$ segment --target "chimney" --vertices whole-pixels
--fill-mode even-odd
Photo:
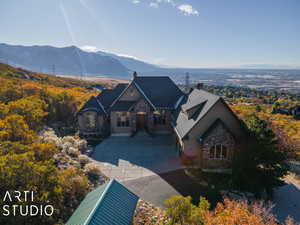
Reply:
[[[197,83],[196,89],[197,88],[199,90],[203,89],[204,85],[203,83]]]
[[[138,76],[136,71],[134,71],[133,75],[133,79],[134,79]]]

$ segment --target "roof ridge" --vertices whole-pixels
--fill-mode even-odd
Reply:
[[[90,222],[93,216],[100,205],[100,204],[104,198],[110,187],[115,180],[113,179],[111,180],[110,180],[108,184],[105,188],[105,189],[101,194],[101,196],[96,203],[95,206],[91,212],[83,225],[88,225]]]
[[[218,98],[223,98],[221,96],[217,95],[205,90],[201,89],[200,90],[198,89],[193,89],[199,92],[205,92],[205,93]]]

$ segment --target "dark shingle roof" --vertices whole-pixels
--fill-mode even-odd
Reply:
[[[109,110],[109,108],[112,103],[122,92],[122,91],[129,85],[125,83],[123,84],[119,84],[113,89],[106,89],[101,92],[97,97],[92,96],[84,105],[78,112],[79,113],[81,113],[89,110],[93,110],[99,113],[100,114],[106,114]]]
[[[114,180],[112,180],[108,183],[102,185],[87,195],[80,205],[75,211],[71,217],[66,224],[67,225],[128,225],[132,224],[132,220],[135,210],[138,199],[138,197],[121,184]]]
[[[103,107],[99,101],[96,97],[92,96],[84,105],[78,112],[78,113],[82,113],[86,111],[91,110],[95,111],[100,114],[105,114],[105,109],[104,111]]]
[[[106,89],[101,92],[97,97],[104,107],[106,109],[108,109],[113,102],[123,91],[128,85],[129,84],[125,83],[123,84],[119,84],[113,89]]]
[[[118,101],[111,107],[110,111],[129,111],[132,107],[135,103],[136,105],[136,101]]]
[[[175,117],[174,124],[173,124],[177,133],[179,137],[184,138],[189,132],[206,114],[215,104],[217,101],[221,99],[220,97],[210,93],[203,90],[194,89],[184,100],[174,116]],[[184,111],[187,110],[191,109],[197,106],[198,105],[199,105],[194,114],[189,119],[188,117]]]
[[[184,95],[184,94],[178,87],[169,77],[163,76],[138,76],[134,78],[133,82],[137,87],[146,97],[157,109],[161,108],[165,108],[174,109],[177,102],[180,97]]]

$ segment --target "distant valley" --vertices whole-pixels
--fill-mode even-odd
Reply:
[[[82,77],[108,77],[125,80],[131,79],[133,71],[137,71],[141,75],[147,75],[151,76],[164,75],[172,77],[178,83],[185,83],[186,74],[189,73],[190,83],[202,82],[208,85],[239,86],[245,86],[253,88],[265,90],[273,89],[294,92],[300,92],[300,69],[256,69],[252,68],[230,69],[212,69],[170,68],[165,68],[132,58],[105,52],[86,52],[75,46],[59,48],[50,46],[28,46],[0,44],[0,62],[7,63],[11,65],[24,68],[32,71],[45,73],[65,75],[70,75]]]

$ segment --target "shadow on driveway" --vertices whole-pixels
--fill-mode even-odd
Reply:
[[[194,181],[184,173],[182,166],[171,135],[162,135],[151,137],[143,135],[138,135],[133,138],[127,137],[110,137],[97,146],[92,156],[95,160],[99,162],[103,173],[109,177],[114,178],[123,184],[143,199],[150,202],[155,205],[162,207],[164,206],[163,201],[173,195],[191,196],[195,201],[199,200],[200,195],[207,197],[211,202],[215,202],[217,197],[210,191]]]

